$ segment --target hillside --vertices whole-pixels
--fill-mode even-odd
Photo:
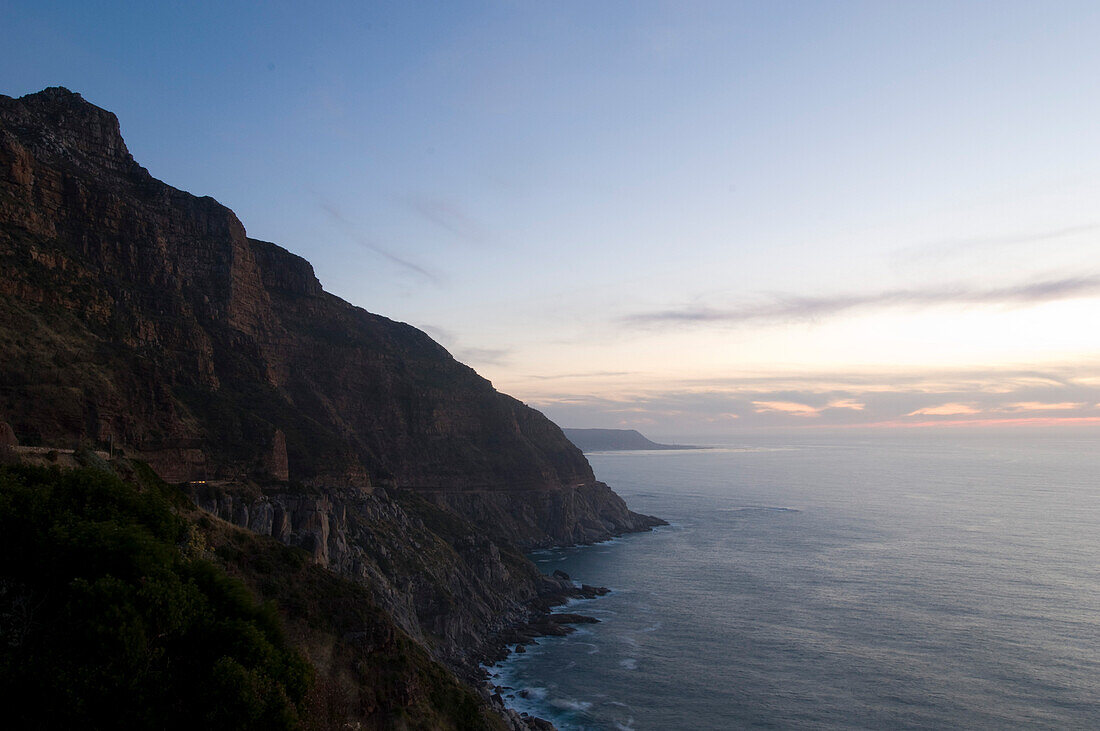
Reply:
[[[149,464],[160,478],[181,486],[210,517],[303,550],[317,569],[352,583],[403,637],[466,681],[477,683],[479,664],[496,656],[506,638],[529,636],[548,607],[583,590],[539,574],[521,550],[543,546],[593,542],[662,523],[630,511],[609,487],[597,481],[583,455],[548,418],[494,388],[418,329],[360,309],[324,291],[307,261],[274,244],[251,239],[230,209],[157,181],[129,155],[114,115],[59,87],[16,99],[0,96],[0,397],[0,442],[15,443],[14,459],[68,468],[75,458],[72,447],[99,449],[129,465]]]
[[[196,510],[182,493],[124,460],[65,472],[39,467],[0,466],[0,635],[0,678],[10,694],[4,717],[10,728],[346,728],[349,723],[363,728],[502,729],[507,726],[472,689],[464,687],[382,612],[363,588],[311,563],[308,554],[228,525]]]

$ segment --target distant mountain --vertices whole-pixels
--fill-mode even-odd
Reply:
[[[700,447],[688,445],[672,445],[653,442],[637,431],[632,429],[570,428],[563,428],[564,434],[570,441],[584,452],[597,451],[636,450],[672,450],[699,449]]]

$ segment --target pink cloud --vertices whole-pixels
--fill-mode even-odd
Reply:
[[[1032,401],[1030,402],[1019,402],[1004,405],[1000,410],[1010,412],[1041,411],[1049,411],[1072,410],[1078,409],[1084,407],[1084,403],[1063,402],[1057,403],[1036,402]]]
[[[858,411],[863,411],[865,408],[865,404],[858,402],[853,399],[838,399],[829,402],[825,408],[838,409],[848,409]]]
[[[953,419],[922,421],[906,421],[896,420],[859,424],[846,425],[840,428],[913,428],[936,427],[1008,427],[1019,426],[1040,427],[1100,425],[1100,417],[1022,417],[1018,418],[960,419]]]
[[[821,409],[804,404],[795,402],[783,401],[753,401],[752,404],[756,413],[773,413],[777,412],[799,416],[819,416]]]
[[[920,408],[905,415],[910,416],[925,415],[932,416],[970,415],[980,413],[980,410],[969,405],[960,403],[947,403],[935,406]]]

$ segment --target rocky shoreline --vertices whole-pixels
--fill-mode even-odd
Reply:
[[[400,600],[409,596],[400,585],[391,585],[402,577],[392,569],[383,577],[363,569],[372,550],[388,550],[364,541],[371,528],[361,522],[366,514],[399,527],[416,541],[424,541],[427,535],[414,510],[406,510],[383,490],[379,494],[329,493],[314,496],[258,490],[255,485],[217,486],[201,484],[185,486],[198,514],[207,514],[231,531],[235,528],[308,551],[316,565],[350,579],[365,589],[401,629],[431,651],[477,694],[511,731],[548,731],[556,728],[549,721],[509,707],[508,689],[494,684],[487,669],[546,637],[563,637],[575,631],[575,625],[597,623],[599,619],[579,613],[554,611],[573,600],[596,598],[610,593],[609,588],[576,583],[564,570],[543,575],[524,557],[521,564],[534,570],[526,577],[533,585],[531,595],[497,615],[483,636],[464,635],[473,645],[462,655],[431,632],[434,618],[419,607],[404,607]],[[139,464],[87,449],[68,450],[66,454],[51,454],[65,450],[22,449],[9,444],[3,446],[16,462],[69,469],[88,467],[134,480]],[[492,555],[503,565],[499,548],[492,542],[474,542],[465,547],[481,560]],[[442,624],[475,621],[474,616],[451,613]],[[407,567],[414,574],[422,567]],[[380,590],[390,581],[389,591]]]
[[[313,495],[286,490],[284,485],[260,489],[253,485],[216,485],[190,484],[189,493],[200,509],[232,524],[309,551],[316,563],[363,585],[405,631],[427,647],[480,695],[515,731],[552,729],[550,722],[509,709],[500,688],[492,684],[485,669],[545,637],[560,637],[574,632],[574,625],[599,622],[595,617],[554,611],[571,600],[595,598],[610,593],[608,588],[575,583],[563,570],[544,575],[506,540],[481,537],[474,524],[412,491],[379,489],[329,491]],[[571,542],[558,545],[591,545],[631,532],[644,532],[666,522],[646,515],[644,523],[631,530],[602,531],[597,540]],[[437,608],[452,596],[464,596],[464,605],[441,611]],[[407,563],[409,540],[420,547],[420,563]]]
[[[512,654],[524,654],[528,645],[537,644],[537,638],[567,636],[575,631],[574,625],[600,623],[598,619],[587,615],[552,611],[555,607],[566,605],[570,599],[590,599],[609,594],[611,589],[584,584],[577,586],[566,573],[556,569],[551,575],[544,577],[550,582],[556,582],[561,590],[540,596],[535,606],[539,613],[527,622],[510,628],[495,638],[498,644],[496,651],[488,656],[482,666],[483,677],[481,688],[482,695],[497,712],[514,724],[515,731],[553,731],[556,727],[549,721],[509,707],[507,701],[515,696],[502,692],[512,689],[494,684],[486,668],[499,664]]]

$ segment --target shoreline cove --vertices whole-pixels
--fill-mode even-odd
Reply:
[[[600,645],[585,640],[600,631],[596,626],[619,613],[601,606],[621,592],[622,588],[600,587],[600,592],[593,596],[580,595],[566,598],[564,602],[553,606],[546,619],[554,623],[553,616],[583,617],[583,621],[561,625],[565,632],[532,636],[529,641],[504,645],[502,649],[506,654],[491,665],[483,664],[481,669],[485,675],[485,688],[493,702],[519,715],[528,723],[546,722],[556,729],[588,728],[574,724],[589,722],[582,715],[594,706],[592,701],[552,694],[546,684],[525,684],[519,679],[518,666],[528,663],[549,649],[565,643],[577,645],[576,657],[569,662],[567,669],[576,668],[585,657],[600,653]],[[643,531],[613,537],[606,540],[588,544],[536,549],[525,556],[542,570],[547,563],[554,564],[579,553],[596,551],[626,543],[630,538],[678,529],[676,524],[669,522]],[[633,731],[634,719],[629,717],[614,725],[622,731]],[[637,661],[626,657],[620,664],[627,670],[635,670]],[[570,579],[578,590],[593,588],[570,575]],[[627,704],[607,698],[605,694],[599,693],[607,704],[628,708]],[[659,621],[653,629],[661,627]]]
[[[518,680],[517,665],[531,660],[547,649],[556,645],[567,643],[575,644],[579,650],[587,645],[586,655],[599,653],[598,645],[584,640],[596,631],[588,626],[574,627],[574,631],[558,636],[540,636],[523,646],[524,650],[510,649],[507,656],[490,666],[482,666],[487,675],[486,685],[490,695],[501,702],[505,708],[518,714],[526,720],[542,720],[552,724],[555,729],[571,728],[562,724],[571,714],[588,710],[591,706],[591,702],[573,698],[553,697],[546,686],[525,684]],[[606,597],[597,597],[592,599],[571,599],[561,607],[591,612],[591,605]],[[580,661],[575,659],[574,666]]]

